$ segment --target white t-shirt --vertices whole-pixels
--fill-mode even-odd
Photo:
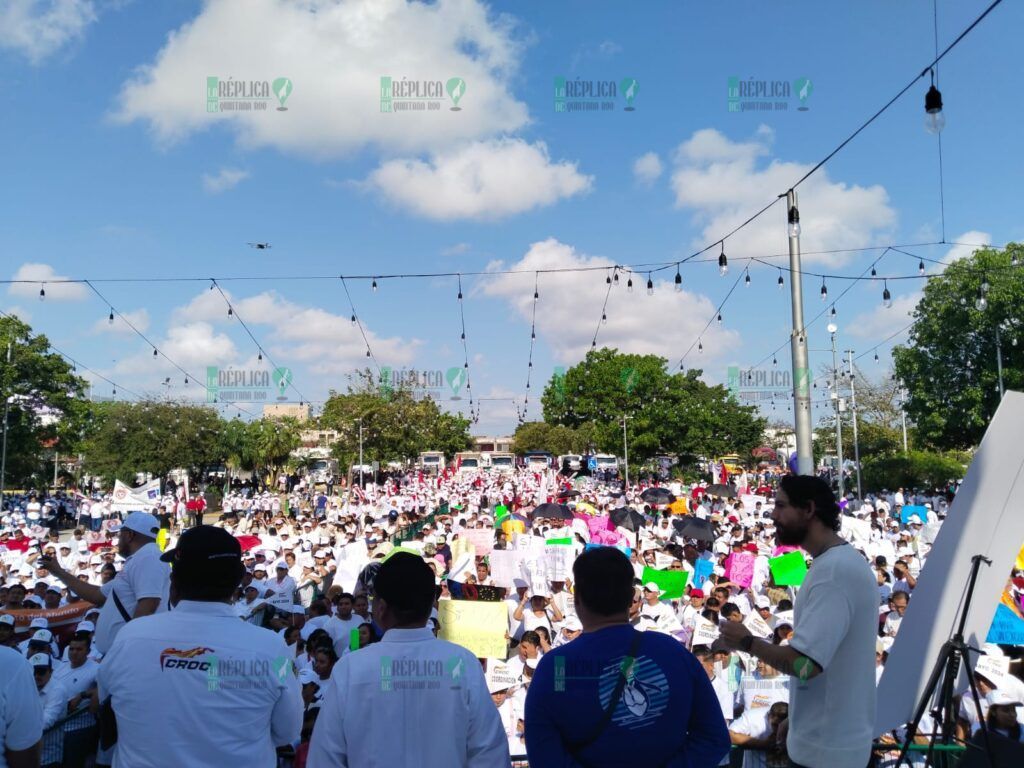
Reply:
[[[42,710],[31,667],[25,658],[8,648],[0,647],[0,768],[7,768],[4,750],[19,751],[27,749],[40,740],[42,733]]]
[[[771,733],[767,723],[767,710],[764,710],[763,716],[756,711],[746,712],[729,725],[729,731],[755,738],[767,738]],[[763,750],[744,750],[743,755],[742,768],[768,768],[768,753]]]
[[[133,617],[139,600],[147,598],[159,598],[161,602],[158,611],[167,610],[169,600],[170,566],[160,561],[161,553],[155,542],[149,542],[126,559],[123,569],[111,581],[99,587],[106,599],[101,609],[94,639],[95,646],[102,653],[108,652],[117,634],[126,622],[114,599],[115,593],[128,617]]]
[[[850,545],[839,545],[826,550],[813,561],[795,603],[794,632],[789,645],[819,665],[824,673],[804,681],[791,677],[788,746],[789,755],[793,762],[806,765],[827,765],[831,768],[862,768],[868,763],[873,735],[876,703],[874,676],[878,608],[876,579],[862,556]]]

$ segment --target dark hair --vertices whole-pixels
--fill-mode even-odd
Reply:
[[[538,636],[538,640],[542,634],[545,640],[550,643],[551,640],[550,633],[547,626],[541,625],[536,628],[535,632]]]
[[[389,556],[380,566],[373,583],[373,588],[376,596],[384,600],[399,624],[425,624],[433,607],[436,591],[434,573],[419,555],[403,552],[398,552]]]
[[[778,602],[777,606],[777,610],[781,612],[788,611],[793,609],[793,605],[792,601],[787,598],[783,598]]]
[[[335,663],[340,659],[332,645],[328,643],[316,645],[313,650],[313,655],[322,654],[326,655],[333,665]]]
[[[722,617],[728,618],[734,614],[740,613],[740,608],[735,604],[730,602],[726,602],[722,607],[720,612]]]
[[[796,507],[807,508],[814,503],[815,515],[827,529],[838,532],[840,528],[840,510],[832,490],[824,480],[816,476],[804,475],[787,475],[780,479],[780,487],[786,494],[791,505]]]
[[[523,633],[520,639],[520,643],[524,642],[528,642],[537,647],[540,647],[540,639],[539,635],[536,631],[528,630]]]
[[[893,601],[900,596],[909,602],[910,598],[910,594],[903,590],[899,590],[892,592],[888,600]]]
[[[721,601],[716,597],[710,596],[706,598],[704,606],[706,610],[712,610],[716,612],[720,609],[721,605]]]
[[[68,645],[73,642],[85,642],[87,649],[91,647],[92,639],[92,634],[87,631],[76,631],[68,642]]]
[[[205,562],[173,561],[171,579],[176,587],[179,599],[184,600],[207,602],[225,601],[232,597],[245,574],[245,570],[240,559],[233,558],[221,561],[217,567],[211,567]]]
[[[573,574],[575,586],[575,599],[579,600],[589,611],[602,616],[611,616],[628,611],[633,599],[633,582],[635,575],[630,560],[619,550],[612,547],[601,547],[582,552],[573,565]]]
[[[342,592],[335,597],[335,603],[339,602],[344,599],[348,599],[349,601],[354,603],[354,598],[352,594],[347,592]]]

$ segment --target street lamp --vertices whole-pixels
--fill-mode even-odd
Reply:
[[[833,323],[828,323],[827,328],[831,337],[831,347],[833,362],[833,390],[830,397],[835,403],[836,433],[837,467],[837,484],[838,498],[844,498],[843,457],[842,449],[841,410],[841,403],[838,390],[838,369],[836,343],[835,335],[839,327]]]
[[[853,432],[858,499],[863,499],[862,490],[861,473],[859,453],[858,425],[857,410],[855,392],[855,383],[854,360],[853,358],[854,350],[846,350],[849,360],[849,371],[852,414]]]

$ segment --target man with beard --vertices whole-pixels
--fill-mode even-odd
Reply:
[[[89,602],[101,607],[94,642],[100,653],[108,652],[118,631],[129,621],[155,613],[159,608],[167,610],[169,587],[169,570],[160,560],[161,553],[156,543],[159,526],[156,516],[143,512],[132,512],[126,517],[118,535],[118,553],[126,559],[123,569],[110,581],[98,587],[81,580],[61,567],[55,558],[41,557],[38,563],[66,585],[70,592]]]
[[[788,722],[779,729],[780,740],[786,740],[791,765],[863,768],[869,762],[875,712],[874,657],[877,626],[878,594],[876,580],[864,558],[838,534],[840,511],[829,485],[818,477],[790,475],[781,479],[773,516],[778,544],[800,546],[815,559],[796,598],[794,632],[787,647],[754,638],[743,624],[727,622],[721,628],[721,637],[729,646],[743,650],[790,676],[790,708]]]

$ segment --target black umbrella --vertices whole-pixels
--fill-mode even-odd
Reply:
[[[558,493],[558,498],[573,498],[578,497],[581,495],[579,491],[575,490],[564,490]]]
[[[709,521],[693,517],[685,517],[684,519],[673,519],[673,525],[678,535],[685,538],[697,539],[701,541],[712,542],[715,540],[715,534],[713,526]]]
[[[616,525],[635,532],[646,525],[646,520],[645,516],[633,509],[628,507],[622,507],[610,511],[610,519]]]
[[[736,494],[735,489],[731,486],[727,484],[715,484],[706,488],[705,492],[709,495],[725,498],[735,498]]]
[[[669,504],[675,501],[675,497],[668,489],[659,487],[652,487],[644,490],[641,494],[641,499],[649,504]]]
[[[565,505],[550,503],[544,503],[535,507],[532,514],[535,519],[540,518],[550,519],[573,520],[573,513]]]

